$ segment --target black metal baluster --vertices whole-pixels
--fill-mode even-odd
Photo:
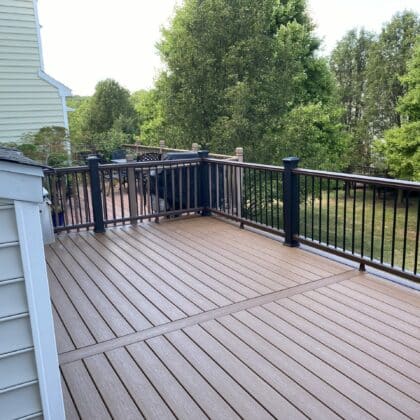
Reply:
[[[370,259],[373,260],[374,258],[374,251],[375,231],[375,222],[376,202],[376,187],[374,184],[373,188],[372,203],[372,213],[371,232],[371,242]]]
[[[362,213],[361,242],[361,247],[360,249],[361,257],[364,257],[364,252],[365,232],[365,220],[366,200],[366,185],[364,182],[363,187],[363,196],[362,209]]]
[[[356,182],[354,182],[353,185],[353,203],[352,226],[352,244],[351,249],[352,254],[354,254],[355,250],[355,241],[356,221],[356,196],[357,192],[356,187]]]
[[[307,238],[307,209],[308,191],[307,178],[308,178],[305,174],[304,177],[304,186],[305,190],[304,203],[304,237]]]
[[[276,210],[277,216],[276,214],[277,220],[277,229],[280,230],[280,204],[279,189],[280,191],[279,184],[279,173],[277,170],[276,175]]]
[[[414,268],[413,270],[414,274],[417,274],[418,259],[419,249],[419,243],[420,223],[420,199],[418,193],[417,196],[417,213],[416,234],[415,246],[414,263]]]
[[[381,247],[380,258],[380,262],[383,263],[384,257],[384,248],[385,230],[385,226],[386,218],[385,220],[386,214],[386,187],[384,188],[383,197],[382,216],[382,223],[381,242]]]
[[[116,226],[116,214],[115,195],[113,177],[113,170],[111,169],[109,169],[109,178],[111,193],[111,197],[112,211],[114,222],[114,226]],[[105,177],[103,177],[104,183],[105,186]],[[106,209],[107,208],[107,204],[103,207]],[[106,188],[104,185],[104,190],[105,192]]]
[[[337,248],[338,242],[338,192],[339,188],[338,187],[339,183],[337,179],[336,178],[335,189],[335,218],[334,237],[334,247]]]
[[[408,218],[409,204],[410,191],[408,190],[406,191],[405,192],[406,199],[405,206],[404,226],[403,245],[403,249],[402,266],[402,270],[405,271],[406,263],[407,243]],[[392,249],[392,253],[394,253],[394,249]]]
[[[327,212],[326,229],[326,233],[327,237],[326,238],[326,242],[327,246],[329,246],[329,242],[330,232],[329,228],[330,226],[330,178],[328,178],[327,181]]]
[[[344,217],[343,224],[343,251],[347,250],[346,249],[346,238],[347,210],[347,198],[348,184],[346,180],[344,183],[344,202],[343,219]]]
[[[311,184],[312,182],[311,188],[312,186],[311,199],[311,239],[314,240],[314,213],[315,189],[315,178],[313,175],[311,178]]]
[[[322,179],[323,178],[319,177],[319,224],[318,231],[319,243],[323,242],[322,241]]]
[[[398,190],[394,190],[394,196],[393,217],[392,237],[391,254],[391,264],[392,268],[394,266],[395,258],[395,250],[396,230],[397,210],[398,194]]]

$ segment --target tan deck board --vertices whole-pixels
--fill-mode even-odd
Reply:
[[[172,252],[176,249],[177,255],[182,256],[184,261],[189,263],[192,266],[207,271],[208,274],[222,283],[235,290],[243,296],[247,298],[251,298],[257,296],[258,292],[244,283],[244,280],[236,278],[241,276],[232,277],[223,271],[223,266],[215,262],[210,265],[208,259],[197,251],[194,247],[184,247],[177,241],[169,237],[160,236],[159,232],[155,233],[149,233],[146,229],[136,228],[132,228],[135,229],[140,237],[144,237],[159,244],[162,247],[171,251]]]
[[[136,404],[115,372],[104,355],[102,354],[85,359],[85,364],[98,390],[101,394],[103,399],[106,403],[111,415],[115,418],[127,419],[128,420],[142,419],[143,417]]]
[[[136,418],[166,419],[173,418],[341,418],[416,418],[420,408],[420,293],[358,272],[350,267],[300,249],[290,249],[266,235],[260,235],[214,218],[191,217],[108,229],[105,234],[83,232],[60,235],[58,242],[46,249],[66,409],[69,419]]]
[[[174,415],[164,401],[125,348],[119,348],[106,353],[107,357],[114,369],[118,374],[143,414],[146,418],[163,419],[175,419]]]
[[[72,396],[78,411],[82,419],[106,420],[111,418],[110,414],[102,398],[97,389],[84,364],[81,360],[61,366],[61,369],[69,390]]]
[[[91,282],[75,262],[74,267],[65,267],[53,249],[49,249],[47,253],[47,259],[54,274],[59,277],[63,288],[88,327],[90,331],[97,341],[104,341],[115,337],[115,335],[98,310],[89,298],[86,293],[89,293],[94,300],[99,301],[102,293],[94,293]],[[63,259],[67,259],[67,263],[72,260],[68,253],[62,249],[58,251]],[[110,307],[110,311],[114,312],[116,308]],[[86,291],[81,287],[86,286]]]
[[[353,355],[353,349],[358,349],[373,359],[370,363],[369,367],[380,366],[392,379],[395,375],[395,381],[407,382],[413,385],[412,391],[415,391],[420,381],[420,369],[400,356],[354,332],[342,326],[336,318],[330,319],[298,303],[291,299],[285,299],[280,301],[276,301],[276,305],[270,304],[263,306],[274,313],[279,313],[278,305],[289,312],[281,312],[285,316],[290,317],[294,316],[294,324],[310,326],[319,337],[326,337],[331,346],[348,355]],[[388,368],[393,369],[390,372]]]
[[[258,270],[266,276],[269,277],[275,274],[281,275],[286,277],[293,281],[301,283],[302,279],[314,280],[332,274],[324,270],[314,268],[304,263],[295,266],[289,262],[286,266],[286,261],[279,258],[271,258],[265,253],[265,249],[256,250],[249,246],[248,241],[241,242],[233,241],[228,233],[222,232],[216,236],[204,237],[202,229],[190,229],[186,232],[179,228],[173,230],[177,235],[181,235],[189,241],[195,242],[205,246],[207,241],[211,243],[214,249],[223,250],[223,255],[229,255],[230,259],[242,263],[244,260],[250,263],[250,268]],[[255,261],[263,261],[267,264],[255,264]],[[279,261],[284,263],[279,265]],[[163,228],[167,229],[166,224]]]
[[[363,324],[358,318],[356,312],[340,310],[342,308],[337,308],[334,301],[327,299],[323,295],[309,292],[298,296],[293,296],[291,299],[301,304],[317,313],[330,319],[342,326],[359,335],[371,342],[378,345],[399,356],[402,357],[413,365],[420,366],[419,353],[411,348],[405,343],[400,341],[393,335],[389,336],[387,327],[383,328],[375,323],[369,323]]]
[[[135,239],[140,243],[159,253],[162,257],[171,262],[178,267],[182,268],[182,270],[200,281],[219,294],[219,295],[224,297],[225,301],[235,302],[243,300],[246,296],[239,293],[232,286],[228,286],[224,281],[224,277],[219,273],[215,276],[212,276],[209,272],[209,266],[194,259],[180,249],[162,241],[155,242],[157,236],[153,235],[145,235],[143,230],[139,235],[138,229],[131,229],[129,228],[124,231]]]

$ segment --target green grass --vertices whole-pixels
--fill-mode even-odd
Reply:
[[[306,219],[305,215],[305,204],[304,185],[301,186],[300,223],[300,235],[305,236],[305,224],[306,226],[306,238],[358,254],[370,259],[381,261],[399,268],[404,267],[408,271],[414,271],[416,238],[417,232],[419,197],[415,196],[409,197],[406,219],[406,196],[396,197],[395,191],[388,190],[384,199],[383,192],[374,196],[372,190],[367,188],[365,194],[365,203],[363,207],[363,189],[356,189],[356,195],[352,190],[345,195],[343,182],[338,184],[337,197],[335,189],[335,181],[331,181],[330,199],[325,188],[327,184],[323,181],[323,190],[321,195],[318,180],[314,185],[314,197],[312,197],[312,187],[308,184],[308,190],[306,198]],[[247,193],[248,199],[244,206],[243,215],[260,223],[270,226],[283,228],[283,204],[280,197],[277,201],[277,192],[271,193],[268,187],[266,196],[264,185],[260,189],[258,184],[256,190],[250,188],[251,194]],[[420,257],[417,257],[417,272],[420,272]],[[251,202],[257,202],[259,206],[253,206]]]

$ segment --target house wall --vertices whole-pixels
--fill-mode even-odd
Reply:
[[[31,415],[42,415],[42,409],[33,338],[26,291],[26,287],[18,231],[16,221],[15,207],[12,202],[3,200],[0,203],[0,311],[0,405],[1,409],[0,418],[5,419],[14,419]]]
[[[70,94],[68,88],[46,75],[43,71],[42,54],[36,8],[36,0],[0,0],[0,142],[11,142],[18,141],[25,133],[34,132],[43,127],[53,125],[67,127],[65,96]]]

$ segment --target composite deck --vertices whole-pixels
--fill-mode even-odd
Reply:
[[[85,232],[59,235],[55,244],[47,247],[46,251],[66,409],[68,419],[209,418],[229,419],[234,418],[262,419],[267,418],[420,418],[420,293],[303,250],[284,247],[280,242],[214,218],[194,218],[111,228],[104,235]]]

